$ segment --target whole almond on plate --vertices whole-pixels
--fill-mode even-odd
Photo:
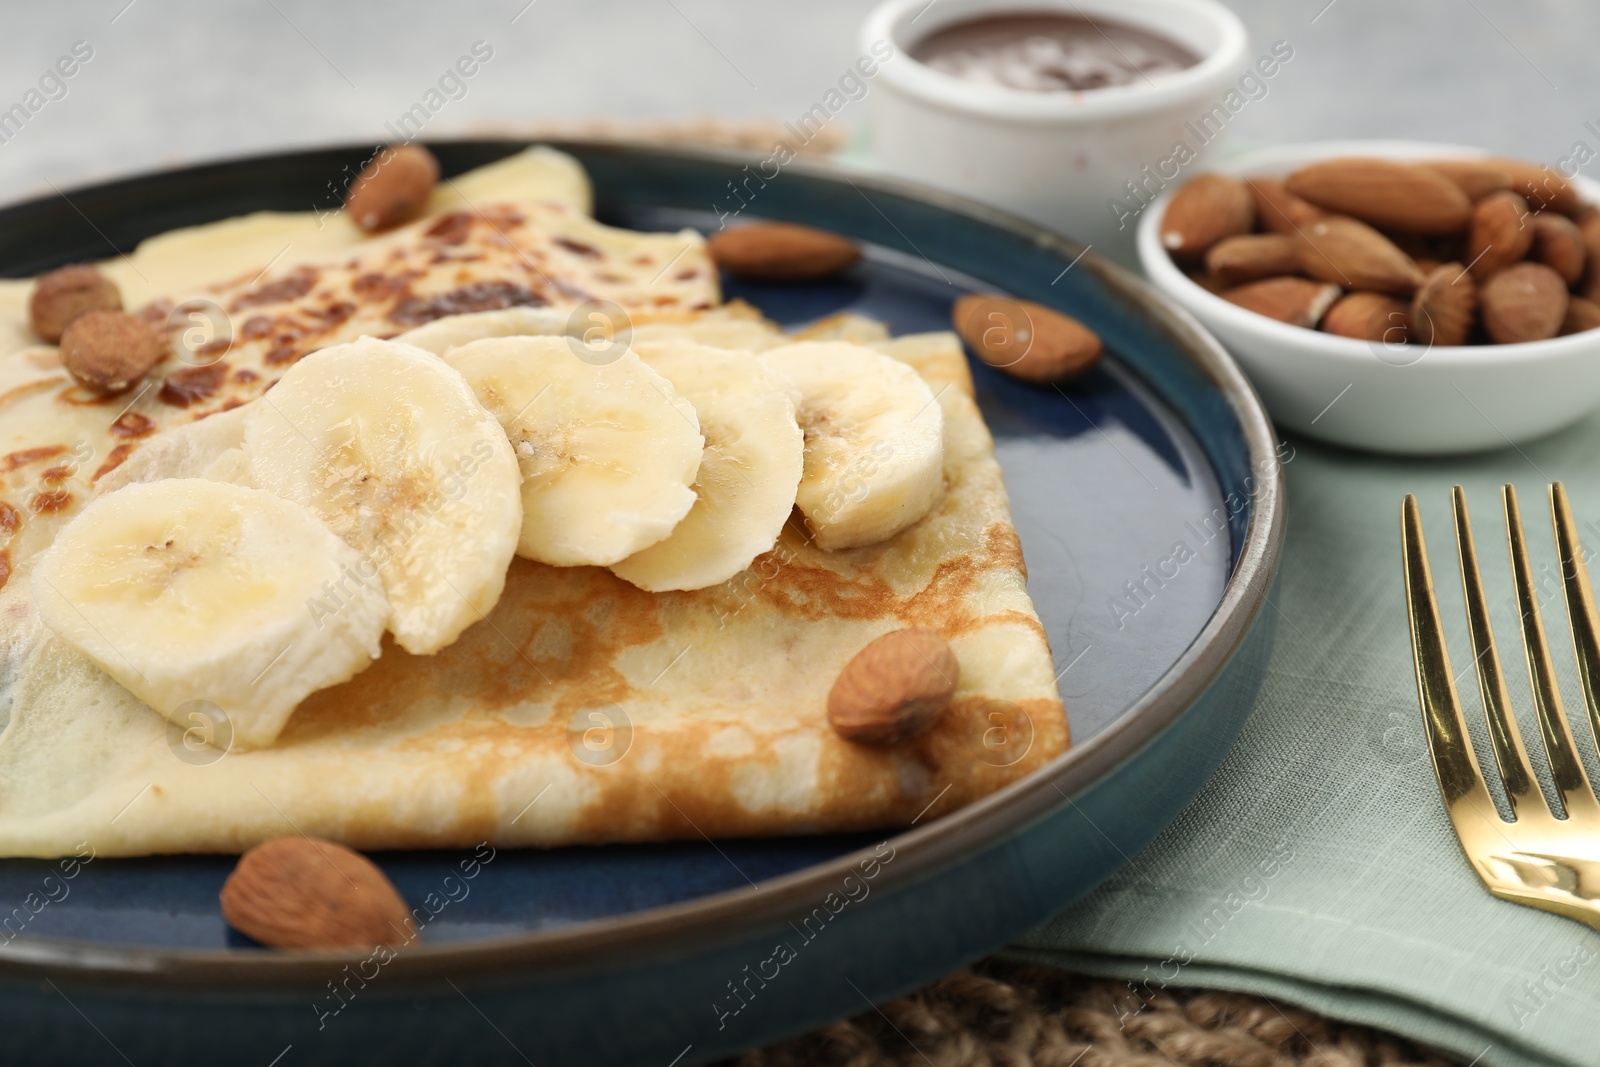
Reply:
[[[1409,312],[1410,338],[1413,342],[1428,345],[1453,346],[1465,344],[1471,334],[1478,305],[1477,283],[1463,265],[1455,262],[1442,265],[1429,272],[1423,284],[1414,295]]]
[[[1600,328],[1600,304],[1580,296],[1570,296],[1568,306],[1560,331],[1561,336]]]
[[[221,891],[222,914],[229,924],[264,945],[281,948],[368,950],[380,945],[403,945],[415,935],[408,907],[382,872],[365,857],[339,844],[295,835],[269,840],[245,852]]]
[[[1512,178],[1508,169],[1492,160],[1465,159],[1461,160],[1424,160],[1420,165],[1443,175],[1459,186],[1470,200],[1475,201],[1493,192],[1512,188]]]
[[[1309,223],[1300,230],[1297,247],[1301,268],[1314,278],[1352,289],[1362,289],[1409,296],[1423,280],[1423,275],[1412,260],[1384,235],[1362,222],[1345,216],[1329,216]]]
[[[1212,246],[1205,256],[1206,269],[1217,279],[1229,286],[1267,277],[1296,273],[1299,269],[1295,242],[1289,236],[1274,233],[1234,235],[1223,239]]]
[[[1098,360],[1103,348],[1100,337],[1078,320],[1037,303],[991,294],[968,294],[957,300],[952,311],[953,325],[976,355],[985,363],[1020,379],[1042,383],[1069,379],[1085,373]]]
[[[1577,225],[1565,216],[1544,211],[1531,219],[1532,243],[1528,258],[1549,266],[1558,273],[1569,286],[1576,285],[1583,277],[1588,256],[1584,238]]]
[[[368,232],[383,231],[416,219],[424,213],[440,174],[439,164],[431,152],[418,145],[406,145],[396,149],[384,149],[367,164],[350,188],[345,199],[345,209],[357,226]]]
[[[1203,174],[1189,181],[1176,192],[1167,206],[1160,225],[1160,238],[1163,246],[1174,257],[1198,260],[1215,243],[1224,237],[1251,232],[1255,223],[1255,200],[1248,186],[1239,179],[1219,174]]]
[[[140,318],[119,310],[94,310],[75,318],[67,327],[60,340],[61,363],[77,383],[92,392],[108,395],[124,391],[141,379],[168,354],[166,340],[161,333]]]
[[[1481,313],[1486,332],[1496,343],[1516,343],[1542,340],[1557,335],[1565,318],[1569,297],[1565,284],[1554,270],[1542,264],[1523,262],[1508,267],[1486,281],[1480,290]]]
[[[826,231],[787,223],[763,222],[716,231],[708,239],[708,251],[717,265],[735,277],[766,282],[800,282],[820,280],[841,272],[861,258],[859,248],[847,238]]]
[[[1576,188],[1560,174],[1548,166],[1507,158],[1497,158],[1492,161],[1507,170],[1512,180],[1512,189],[1524,198],[1532,210],[1541,211],[1549,209],[1568,215],[1576,215],[1582,207]]]
[[[1349,215],[1383,229],[1415,234],[1448,234],[1458,232],[1467,225],[1472,203],[1458,185],[1440,173],[1415,164],[1379,159],[1349,157],[1314,163],[1293,172],[1285,180],[1285,187],[1292,193],[1326,210]]]
[[[1305,223],[1327,214],[1324,210],[1289,192],[1280,178],[1246,178],[1246,184],[1254,197],[1258,219],[1264,228],[1277,234],[1292,235]]]
[[[1323,316],[1320,327],[1324,332],[1360,340],[1376,341],[1392,344],[1405,343],[1408,333],[1408,308],[1406,304],[1386,294],[1366,291],[1347,293],[1334,303]]]
[[[58,342],[67,326],[76,318],[87,312],[95,310],[120,310],[123,306],[120,292],[116,285],[91,265],[73,265],[51,271],[38,278],[30,295],[29,308],[30,326],[39,337],[51,343]]]
[[[959,665],[946,640],[935,631],[921,626],[890,632],[869,643],[848,662],[833,685],[828,698],[828,720],[838,734],[848,740],[873,744],[889,744],[908,739],[932,727],[950,702],[959,680]]]
[[[1257,281],[1229,289],[1220,294],[1225,300],[1269,318],[1295,326],[1314,328],[1341,294],[1339,286],[1298,277],[1287,276]]]
[[[1474,276],[1482,282],[1506,267],[1525,258],[1532,246],[1534,235],[1527,203],[1519,194],[1509,191],[1500,191],[1487,196],[1474,205],[1472,221],[1464,253]]]

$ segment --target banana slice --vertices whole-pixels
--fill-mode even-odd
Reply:
[[[695,408],[706,443],[694,485],[696,504],[668,537],[612,566],[613,573],[648,591],[687,590],[719,584],[745,570],[758,555],[771,549],[792,510],[804,463],[804,439],[795,417],[796,391],[786,379],[745,352],[730,352],[679,339],[636,346],[645,364],[664,375]]]
[[[413,345],[441,356],[450,350],[480,339],[513,336],[566,335],[571,312],[544,308],[517,307],[443,317],[398,335],[396,341]]]
[[[794,382],[802,394],[797,414],[805,436],[805,469],[795,501],[805,516],[817,546],[830,551],[871,544],[887,539],[919,520],[930,510],[943,485],[943,411],[929,386],[908,366],[863,346],[841,342],[803,342],[770,350],[758,356]]]
[[[466,627],[484,617],[499,599],[522,524],[519,472],[508,440],[459,373],[433,355],[412,346],[368,338],[314,352],[295,364],[269,392],[249,407],[243,440],[255,484],[313,509],[341,537],[376,565],[393,612],[390,626],[399,645],[415,654],[430,654],[452,643]]]
[[[178,723],[178,711],[191,701],[210,701],[227,715],[235,742],[248,747],[271,744],[303,697],[352,677],[377,658],[390,607],[370,565],[308,509],[264,491],[209,480],[181,478],[131,485],[90,502],[37,561],[31,588],[42,621],[152,708]]]
[[[130,484],[170,478],[205,478],[248,485],[248,466],[242,450],[247,405],[166,431],[139,445],[125,461],[109,472],[96,485],[97,493],[106,494]]]
[[[693,484],[704,444],[695,410],[667,381],[629,350],[610,363],[595,366],[576,357],[565,337],[511,337],[480,340],[452,350],[445,361],[459,370],[511,439],[522,473],[523,524],[517,553],[548,564],[609,566],[667,537],[695,504]]]

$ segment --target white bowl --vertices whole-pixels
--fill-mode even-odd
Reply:
[[[1139,221],[1138,246],[1141,265],[1151,282],[1202,321],[1238,359],[1280,426],[1329,442],[1374,451],[1416,454],[1456,453],[1504,447],[1553,432],[1600,408],[1600,330],[1520,344],[1435,347],[1370,343],[1283,324],[1233,305],[1193,283],[1178,269],[1159,241],[1159,222],[1174,190],[1168,190]],[[1236,156],[1214,170],[1241,176],[1280,176],[1315,160],[1349,155],[1412,159],[1489,155],[1481,149],[1418,142],[1372,141],[1297,145]],[[1600,203],[1600,184],[1580,176],[1571,180],[1587,202]]]
[[[1231,131],[1231,111],[1215,113],[1252,64],[1245,29],[1237,17],[1216,0],[937,0],[889,0],[872,11],[861,30],[860,47],[863,57],[889,41],[895,54],[883,64],[868,97],[873,164],[894,175],[937,186],[1002,207],[1131,261],[1134,219],[1114,213],[1109,202],[1117,196],[1137,207],[1124,183],[1146,181],[1144,167],[1156,173],[1180,140],[1209,157]],[[1196,66],[1145,82],[1082,92],[1034,92],[976,85],[935,70],[911,58],[909,48],[932,32],[950,24],[985,15],[1052,11],[1138,26],[1183,44],[1203,58]],[[1265,54],[1250,75],[1265,97],[1283,64]],[[1213,114],[1203,133],[1218,132],[1204,144],[1185,124]],[[1160,189],[1158,173],[1149,189]]]

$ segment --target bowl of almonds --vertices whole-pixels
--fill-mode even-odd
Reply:
[[[1141,262],[1150,279],[1209,328],[1240,361],[1280,425],[1330,442],[1387,453],[1447,453],[1499,448],[1557,430],[1600,408],[1600,184],[1547,166],[1459,146],[1387,141],[1300,145],[1249,154],[1170,186],[1142,212],[1137,240]]]

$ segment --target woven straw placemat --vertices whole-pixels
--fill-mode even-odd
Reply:
[[[1446,1067],[1452,1062],[1400,1039],[1366,1028],[1334,1022],[1311,1012],[1250,995],[1200,990],[1153,991],[1142,998],[1127,984],[1108,979],[1086,978],[1035,965],[989,960],[944,978],[915,993],[783,1043],[744,1054],[723,1067],[1071,1067]]]

